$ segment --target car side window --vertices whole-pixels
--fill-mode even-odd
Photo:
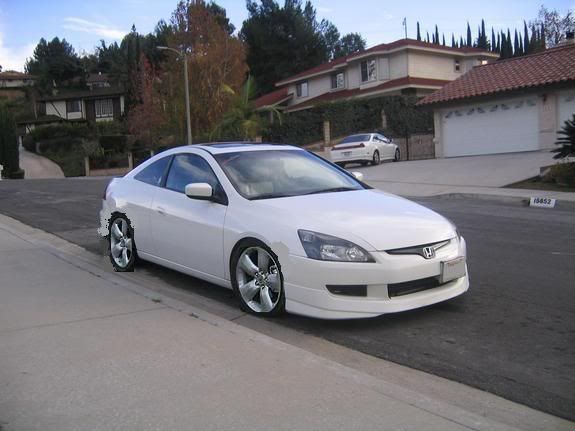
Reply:
[[[193,154],[185,153],[187,154],[179,154],[175,156],[166,180],[165,188],[179,192],[184,193],[186,184],[194,183],[207,183],[211,185],[215,192],[220,186],[217,178],[207,161],[200,156]]]
[[[152,163],[137,174],[134,178],[145,183],[156,186],[161,186],[162,181],[167,170],[171,157],[172,156],[168,156],[160,159]]]

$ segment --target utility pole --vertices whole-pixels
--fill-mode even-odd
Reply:
[[[187,144],[192,145],[191,121],[190,106],[189,85],[188,68],[188,64],[187,55],[184,49],[178,51],[176,49],[164,46],[158,46],[157,49],[160,50],[167,50],[177,53],[178,57],[182,59],[184,63],[184,77],[185,93],[186,115],[187,137]]]

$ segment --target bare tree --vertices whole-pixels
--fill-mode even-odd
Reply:
[[[575,31],[575,10],[568,10],[563,16],[556,10],[551,10],[542,5],[539,11],[538,18],[531,22],[531,26],[535,26],[538,28],[543,28],[547,48],[556,46],[564,40],[567,32],[571,31]]]

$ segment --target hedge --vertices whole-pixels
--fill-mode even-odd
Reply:
[[[279,142],[302,145],[323,140],[323,122],[329,119],[331,126],[331,134],[332,138],[360,132],[381,130],[382,122],[381,112],[385,113],[387,120],[387,125],[385,132],[392,137],[409,135],[417,133],[429,133],[433,131],[433,114],[429,111],[416,107],[417,98],[412,96],[390,96],[386,97],[359,99],[322,104],[310,109],[285,114],[281,123],[277,122],[271,125],[264,135],[265,139],[274,142]]]

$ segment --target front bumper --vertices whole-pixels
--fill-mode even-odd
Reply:
[[[363,318],[414,309],[451,299],[467,291],[469,287],[467,268],[465,276],[437,287],[400,296],[390,297],[388,293],[388,284],[400,283],[439,276],[441,271],[441,262],[460,256],[466,256],[466,241],[462,238],[458,241],[454,238],[446,248],[438,251],[435,258],[427,260],[417,255],[390,255],[384,252],[371,252],[375,259],[374,263],[324,262],[290,254],[289,265],[282,265],[286,298],[286,310],[291,313],[327,319]],[[367,285],[367,296],[348,296],[332,294],[325,285]]]

